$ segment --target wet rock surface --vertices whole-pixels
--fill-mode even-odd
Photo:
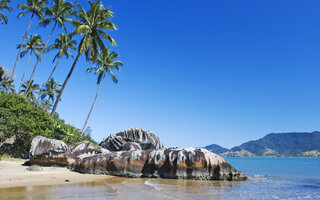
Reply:
[[[71,151],[67,145],[60,141],[47,139],[39,136],[33,139],[30,151],[30,163],[41,165],[67,165],[70,169],[81,173],[100,174],[114,175],[118,176],[139,178],[143,177],[160,178],[183,179],[212,180],[221,180],[238,181],[248,179],[245,175],[235,169],[226,161],[222,157],[204,149],[196,148],[164,148],[160,140],[154,133],[136,128],[132,128],[127,131],[121,132],[114,135],[110,135],[100,146],[88,141],[81,142],[74,146]],[[38,159],[42,159],[41,163]]]

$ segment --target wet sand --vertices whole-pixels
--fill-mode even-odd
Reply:
[[[0,188],[5,188],[26,186],[49,185],[53,185],[70,184],[86,182],[100,181],[109,179],[112,176],[102,175],[81,174],[79,173],[73,172],[66,168],[62,167],[42,167],[42,170],[38,171],[31,171],[27,170],[28,166],[22,166],[23,162],[4,161],[0,161]]]

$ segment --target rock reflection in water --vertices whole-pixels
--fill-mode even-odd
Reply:
[[[197,199],[217,197],[223,197],[223,195],[230,186],[236,185],[241,183],[206,181],[180,180],[170,179],[131,179],[118,177],[114,177],[105,181],[55,186],[32,186],[0,189],[0,200],[17,200],[15,199],[24,200],[42,200],[47,199],[51,200],[56,199],[68,200],[79,199],[89,199],[93,200],[108,199],[120,199],[118,200],[127,199],[150,199],[154,200],[163,199]]]

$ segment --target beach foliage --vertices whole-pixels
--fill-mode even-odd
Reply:
[[[50,138],[62,140],[68,144],[74,144],[81,141],[87,140],[92,141],[91,136],[82,135],[80,130],[60,119],[57,113],[51,120],[50,114],[43,109],[35,106],[33,102],[32,102],[27,98],[18,94],[12,93],[9,94],[5,93],[0,93],[0,132],[4,132],[4,137],[2,140],[14,136],[16,137],[15,146],[15,150],[21,156],[28,153],[31,145],[31,141],[34,137],[39,135],[44,136]]]

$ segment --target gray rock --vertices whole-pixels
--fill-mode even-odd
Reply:
[[[103,147],[110,150],[111,151],[120,151],[122,150],[124,145],[128,142],[133,142],[138,143],[142,150],[154,149],[158,149],[163,148],[163,145],[159,138],[153,132],[139,128],[130,128],[130,129],[120,132],[114,135],[111,134],[105,141],[100,144]]]
[[[27,170],[32,171],[42,171],[43,169],[41,166],[37,165],[32,165],[28,167]]]
[[[89,141],[84,141],[75,145],[71,152],[71,157],[75,159],[76,158],[82,158],[98,154],[103,154],[110,153],[110,151],[106,149],[105,149],[100,146]]]
[[[121,136],[119,136],[111,134],[105,141],[100,144],[102,147],[107,149],[111,151],[121,151],[121,150],[123,146],[126,142]]]
[[[10,156],[16,157],[20,157],[21,156],[16,154],[20,154],[16,152],[15,144],[16,138],[16,136],[12,136],[12,137],[6,139],[0,146],[0,154],[6,154]]]
[[[138,150],[142,150],[141,146],[137,143],[135,142],[128,142],[123,145],[121,150],[124,151],[129,151]]]
[[[70,167],[71,169],[82,173],[103,174],[114,175],[128,177],[150,177],[155,178],[186,179],[209,180],[221,180],[238,181],[248,179],[245,175],[235,169],[226,161],[222,157],[203,149],[188,148],[184,149],[175,148],[176,149],[141,150],[113,152],[106,154],[95,155],[81,159],[76,159]]]
[[[38,136],[34,138],[33,139],[31,143],[30,154],[29,152],[30,158],[30,162],[33,166],[33,164],[37,164],[43,166],[53,166],[51,165],[65,166],[68,164],[67,160],[70,155],[70,150],[69,148],[63,141],[51,139],[42,136]]]

